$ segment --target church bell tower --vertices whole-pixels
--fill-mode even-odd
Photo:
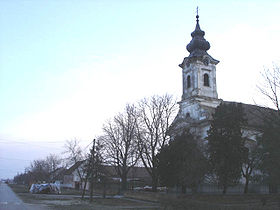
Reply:
[[[218,98],[217,90],[216,85],[216,65],[220,62],[210,56],[207,52],[210,48],[210,43],[204,39],[205,32],[200,29],[199,21],[199,17],[197,14],[196,19],[196,25],[195,30],[191,33],[192,39],[190,43],[186,47],[190,54],[188,57],[184,58],[183,62],[179,65],[182,69],[183,79],[183,90],[182,101],[191,98],[195,97],[212,98]]]
[[[212,57],[206,52],[211,48],[209,42],[204,38],[205,32],[200,29],[198,13],[196,19],[196,25],[195,30],[191,33],[192,39],[186,47],[189,53],[189,56],[184,58],[183,62],[179,65],[182,69],[183,88],[181,101],[179,102],[180,108],[176,118],[172,124],[171,129],[180,129],[180,127],[200,127],[200,132],[205,133],[207,128],[203,124],[208,124],[211,115],[215,109],[220,103],[217,92],[216,79],[216,65],[220,62]]]

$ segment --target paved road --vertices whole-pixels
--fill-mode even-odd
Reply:
[[[1,183],[0,184],[0,210],[34,210],[38,209],[42,210],[42,208],[38,206],[39,207],[33,206],[35,205],[30,205],[23,203],[23,201],[19,198],[17,196],[11,189],[7,184]]]

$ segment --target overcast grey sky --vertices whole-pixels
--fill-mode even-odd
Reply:
[[[87,145],[95,136],[101,133],[102,123],[123,109],[126,103],[132,103],[142,98],[156,94],[171,93],[180,100],[182,89],[181,70],[178,66],[188,54],[185,47],[191,39],[190,33],[195,29],[196,6],[199,5],[200,26],[206,33],[205,38],[212,44],[208,54],[221,62],[217,65],[217,84],[219,97],[225,100],[254,103],[253,99],[259,103],[266,104],[259,96],[255,88],[259,78],[259,73],[264,67],[279,61],[280,38],[280,1],[240,0],[221,1],[145,0],[102,0],[85,1],[65,0],[36,1],[32,0],[1,0],[0,5],[0,24],[1,28],[0,41],[0,164],[0,177],[12,177],[18,172],[22,172],[31,160],[45,156],[50,153],[61,153],[65,139],[80,138],[83,145]]]

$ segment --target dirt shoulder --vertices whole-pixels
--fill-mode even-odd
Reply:
[[[160,209],[158,204],[147,202],[138,201],[135,199],[127,199],[122,196],[109,196],[105,199],[100,196],[95,195],[93,201],[89,203],[89,198],[87,195],[85,199],[81,199],[81,196],[76,193],[74,195],[64,194],[59,195],[47,194],[32,194],[28,192],[28,188],[22,185],[23,186],[17,185],[12,186],[12,188],[23,201],[31,206],[40,205],[49,209],[60,210],[70,210],[74,209],[93,210],[102,209],[106,210],[113,209],[149,209],[153,210]]]

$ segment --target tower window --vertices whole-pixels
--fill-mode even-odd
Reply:
[[[203,77],[204,81],[204,86],[210,87],[208,86],[210,86],[209,83],[209,76],[206,72]]]
[[[191,75],[187,76],[187,88],[190,88],[191,86],[191,81],[190,76]]]

